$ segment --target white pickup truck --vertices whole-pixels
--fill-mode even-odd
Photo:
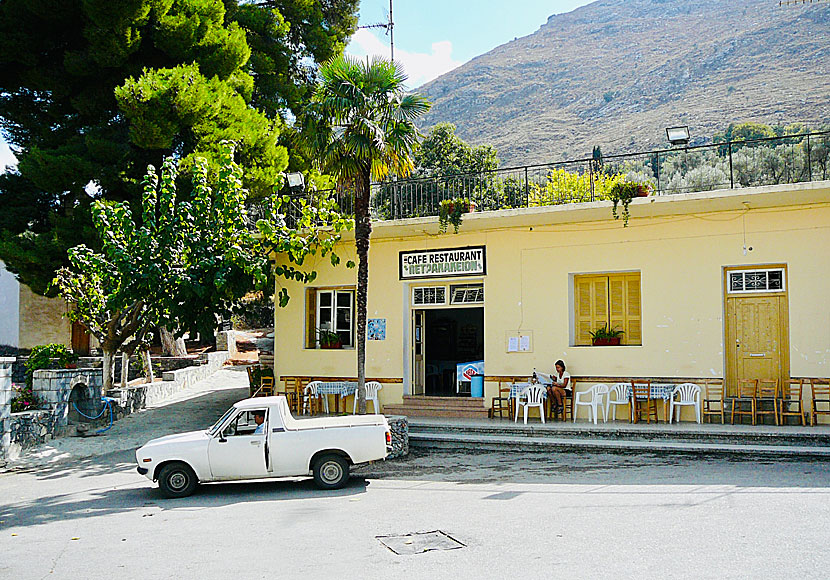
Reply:
[[[208,430],[172,435],[154,439],[135,451],[139,473],[158,483],[162,494],[172,498],[189,496],[200,482],[232,481],[307,475],[312,473],[317,486],[327,489],[341,488],[349,480],[349,466],[386,458],[392,435],[385,417],[380,415],[294,419],[284,396],[245,399],[235,404]]]

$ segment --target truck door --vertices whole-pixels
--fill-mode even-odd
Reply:
[[[241,409],[222,430],[210,440],[208,451],[211,472],[214,479],[244,479],[268,476],[267,453],[268,413],[267,407],[261,409]],[[258,416],[262,417],[262,427],[259,426]]]

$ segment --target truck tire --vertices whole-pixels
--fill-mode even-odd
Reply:
[[[340,455],[334,454],[329,454],[321,456],[314,464],[313,469],[314,482],[320,489],[339,489],[346,485],[350,477],[348,461]]]
[[[195,489],[198,483],[196,475],[188,465],[182,462],[175,462],[165,465],[161,470],[158,478],[159,488],[162,494],[168,498],[182,498],[191,495]]]

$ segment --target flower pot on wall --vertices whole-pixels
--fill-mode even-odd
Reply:
[[[325,349],[341,349],[342,347],[342,343],[340,342],[332,342],[334,343],[330,343],[322,344],[321,342],[320,348]]]
[[[609,338],[596,338],[592,339],[592,346],[619,346],[621,342],[621,337],[611,337]]]

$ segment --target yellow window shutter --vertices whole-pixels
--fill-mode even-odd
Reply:
[[[574,278],[575,290],[575,345],[592,345],[590,333],[605,324],[608,319],[608,278],[604,276],[579,276]]]
[[[641,302],[640,275],[639,274],[629,274],[625,276],[626,325],[625,327],[624,344],[638,345],[642,345]]]
[[[306,288],[306,333],[305,348],[316,348],[317,337],[316,328],[316,308],[316,301],[317,293],[315,288]]]
[[[618,275],[609,276],[609,329],[621,330],[625,332],[622,338],[622,343],[625,344],[627,335],[626,318],[626,280],[624,276]]]

